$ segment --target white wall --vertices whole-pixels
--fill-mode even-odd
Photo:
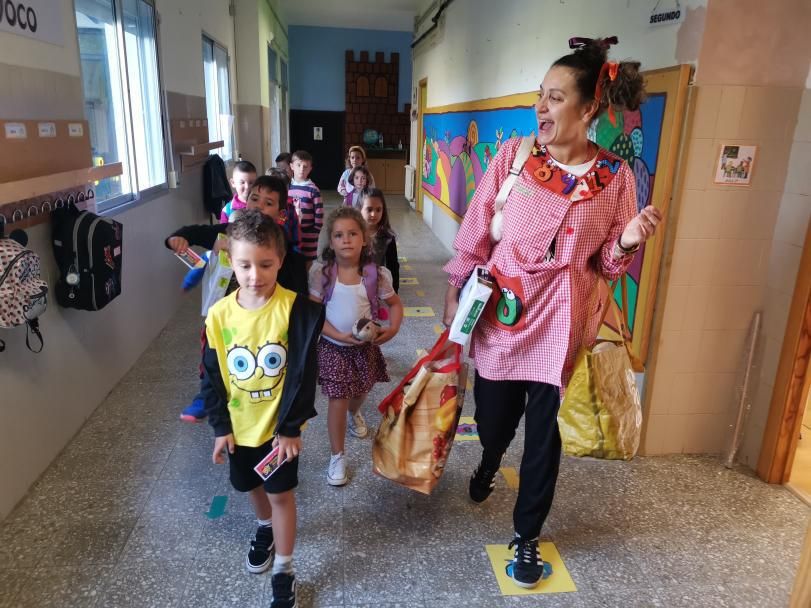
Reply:
[[[686,22],[680,25],[651,28],[646,25],[653,3],[648,0],[602,0],[598,2],[586,0],[512,0],[506,4],[487,0],[467,0],[452,3],[443,14],[439,27],[416,48],[414,54],[413,86],[417,87],[421,79],[427,78],[428,108],[536,90],[550,64],[559,57],[569,52],[568,39],[575,36],[599,37],[617,35],[621,44],[612,48],[611,57],[618,59],[632,58],[641,61],[645,70],[697,62],[707,0],[683,0],[680,5],[687,11]],[[435,222],[434,231],[443,242],[451,243],[456,231],[455,222]],[[416,166],[420,145],[412,145],[411,163]],[[412,142],[420,142],[415,121],[412,127]],[[421,31],[432,23],[429,17],[421,27]],[[667,8],[669,0],[663,0],[659,9]],[[433,204],[426,197],[425,206]]]
[[[172,317],[180,303],[183,268],[164,248],[163,241],[170,231],[182,225],[205,221],[201,213],[199,176],[198,172],[178,190],[169,191],[161,197],[114,217],[124,225],[123,293],[103,310],[95,312],[61,309],[52,296],[40,323],[45,343],[42,353],[34,354],[25,349],[25,331],[19,328],[2,332],[7,348],[0,356],[0,385],[2,392],[3,440],[0,444],[0,521],[4,518],[59,453]],[[50,225],[41,225],[29,230],[29,247],[39,254],[43,263],[43,275],[53,290],[58,275],[51,252]]]
[[[234,26],[228,10],[228,2],[221,0],[157,0],[156,6],[161,18],[160,29],[160,38],[163,66],[164,85],[167,90],[201,97],[205,96],[204,76],[202,65],[202,35],[205,34],[227,49],[230,59],[230,69],[232,81],[234,80]],[[237,88],[232,86],[231,91],[231,103],[236,103]]]
[[[76,34],[73,0],[52,0],[55,5],[61,5],[64,33],[64,47],[40,42],[32,38],[6,33],[0,34],[0,62],[23,67],[43,69],[76,76],[80,75],[80,65],[78,55],[78,42]],[[9,86],[6,82],[2,86]]]

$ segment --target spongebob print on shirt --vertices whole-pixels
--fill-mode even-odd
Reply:
[[[236,292],[217,302],[210,310],[206,323],[209,346],[217,352],[220,371],[227,396],[227,407],[237,445],[257,447],[271,439],[276,429],[287,367],[289,318],[296,294],[277,285],[273,295],[266,305],[257,310],[247,310],[238,305]]]
[[[267,343],[255,353],[245,346],[235,346],[228,351],[227,362],[231,387],[232,400],[239,400],[239,397],[249,397],[250,404],[273,400],[277,391],[282,383],[286,369],[287,351],[283,345],[278,343]]]

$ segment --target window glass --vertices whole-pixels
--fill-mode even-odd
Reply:
[[[224,141],[224,147],[210,152],[218,154],[225,160],[233,159],[233,115],[230,102],[229,69],[228,56],[225,49],[208,38],[203,36],[203,56],[204,78],[206,94],[206,106],[209,135],[209,141]]]
[[[119,67],[120,61],[114,8],[111,1],[99,0],[75,0],[75,5],[84,97],[85,117],[88,123],[93,165],[100,165],[118,162],[128,163],[124,99]],[[96,199],[98,203],[132,192],[127,169],[121,177],[103,180],[96,185]]]
[[[157,64],[157,50],[155,36],[154,8],[142,0],[124,0],[124,37],[128,63],[127,70],[129,77],[130,95],[137,177],[140,190],[164,183],[166,176],[161,117],[160,92]]]
[[[96,201],[101,210],[135,198],[146,189],[164,184],[166,180],[165,154],[154,5],[146,0],[75,0],[75,12],[81,64],[85,114],[88,123],[93,165],[101,165],[122,162],[123,175],[102,180],[95,185]]]

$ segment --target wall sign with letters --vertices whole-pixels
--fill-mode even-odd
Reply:
[[[63,2],[51,0],[0,0],[0,31],[13,33],[60,46],[64,46]]]
[[[675,6],[669,6],[661,7],[662,1],[658,0],[648,17],[647,22],[649,27],[678,24],[684,22],[686,10],[680,4],[678,0],[675,1]]]

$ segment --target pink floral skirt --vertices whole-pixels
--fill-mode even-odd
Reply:
[[[390,382],[385,360],[379,347],[372,344],[339,346],[323,338],[318,343],[319,384],[327,397],[338,399],[357,397],[370,391],[376,382]]]

